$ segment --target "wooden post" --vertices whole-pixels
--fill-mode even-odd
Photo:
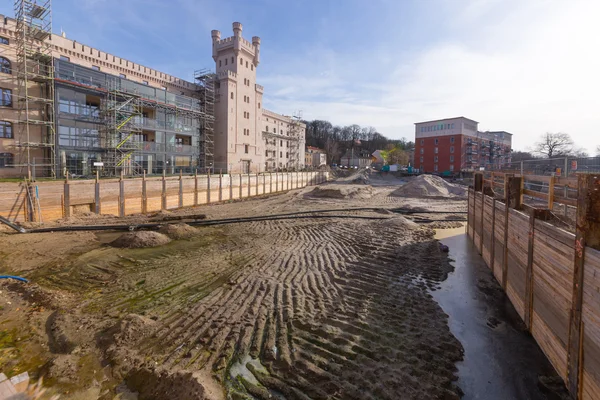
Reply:
[[[248,184],[248,189],[247,191],[248,197],[251,197],[251,176],[249,172],[248,174],[248,178],[247,176]]]
[[[207,173],[207,204],[211,202],[211,178],[210,169]]]
[[[239,196],[240,200],[242,198],[243,188],[243,183],[242,174],[240,171],[239,178]]]
[[[510,193],[509,199],[510,207],[518,210],[522,208],[523,202],[523,189],[524,179],[522,176],[514,177],[509,178],[509,195]]]
[[[179,182],[178,201],[178,207],[181,208],[183,207],[183,187],[182,174],[182,170],[180,170],[179,178]]]
[[[101,206],[100,187],[99,176],[99,172],[100,171],[96,170],[95,189],[95,213],[97,214],[101,214]]]
[[[263,183],[262,194],[264,195],[266,192],[266,173],[262,175],[263,177]]]
[[[482,192],[483,190],[483,173],[478,172],[474,174],[474,184],[473,186],[475,191],[478,192]]]
[[[495,262],[495,222],[496,204],[496,200],[494,197],[492,200],[492,214],[491,219],[492,217],[491,226],[491,234],[490,255],[490,268],[493,274]]]
[[[505,174],[505,215],[504,238],[504,250],[502,270],[502,279],[501,284],[505,292],[507,288],[508,257],[508,237],[509,223],[511,196],[511,180],[516,179],[513,174]]]
[[[161,201],[161,209],[166,211],[167,207],[167,199],[166,180],[166,172],[163,168],[162,184]]]
[[[585,256],[585,247],[589,247],[600,250],[600,175],[590,174],[578,174],[578,187],[574,268],[574,276],[572,292],[572,306],[570,318],[569,341],[567,363],[567,386],[572,395],[577,398],[581,388],[582,359],[581,358],[583,342],[582,312]]]
[[[124,217],[125,215],[125,192],[123,175],[123,171],[121,169],[121,173],[119,181],[119,217]]]
[[[480,220],[480,224],[479,253],[483,255],[483,247],[484,227],[484,214],[485,196],[484,191],[482,186],[481,197],[481,207]]]
[[[232,200],[233,192],[233,178],[231,172],[229,172],[229,200]]]
[[[524,312],[524,322],[528,331],[531,332],[533,299],[533,262],[535,222],[537,209],[531,209],[529,217],[529,227],[527,263],[526,267],[525,282]]]
[[[272,193],[272,185],[273,181],[272,178],[272,174],[270,171],[269,175],[270,179],[269,180],[269,193]]]
[[[279,175],[276,171],[276,192],[279,191],[279,186],[278,177]]]
[[[63,201],[64,205],[64,209],[63,211],[64,217],[68,218],[71,216],[70,195],[70,186],[68,178],[68,173],[65,178],[64,189]]]
[[[146,172],[144,169],[143,173],[142,182],[142,196],[141,203],[142,213],[144,213],[144,214],[148,212],[147,207],[147,187],[146,176]]]
[[[555,176],[551,176],[549,181],[548,196],[548,200],[547,209],[552,210],[553,210],[554,199],[554,195],[555,189],[554,191],[555,183]]]
[[[198,187],[199,189],[198,180],[198,176],[197,171],[196,169],[194,176],[194,206],[197,206],[198,204]]]
[[[222,173],[220,173],[219,176],[219,193],[218,198],[220,203],[223,199],[222,198]]]

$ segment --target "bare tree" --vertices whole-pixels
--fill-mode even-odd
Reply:
[[[568,133],[547,133],[541,136],[540,141],[535,144],[534,151],[548,158],[559,156],[564,156],[572,154],[574,142]]]
[[[335,160],[339,157],[339,143],[336,141],[332,139],[328,139],[325,144],[324,148],[327,155],[328,160],[328,164],[330,165],[334,162],[332,161]]]

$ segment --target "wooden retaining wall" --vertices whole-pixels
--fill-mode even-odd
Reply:
[[[522,183],[511,182],[513,190],[502,201],[483,194],[486,190],[481,183],[469,191],[468,208],[468,235],[523,320],[528,329],[565,383],[575,399],[600,399],[600,250],[600,177],[579,177],[577,234],[573,234],[547,222],[554,217],[549,211],[523,206],[519,199],[522,198]],[[581,181],[587,184],[584,191]],[[516,180],[522,177],[509,177]]]
[[[121,216],[213,203],[296,189],[325,182],[329,176],[327,172],[285,172],[281,173],[222,175],[210,175],[159,177],[148,177],[128,179],[78,180],[27,183],[0,183],[0,215],[16,222],[30,221],[47,222],[74,215],[80,212],[88,212]]]

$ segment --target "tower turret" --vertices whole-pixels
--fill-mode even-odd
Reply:
[[[259,66],[258,65],[260,61],[260,45],[261,41],[260,37],[256,36],[255,35],[252,39],[252,42],[255,49],[254,61],[253,61],[255,66]]]
[[[218,30],[213,30],[211,31],[212,41],[212,56],[215,61],[216,61],[217,57],[217,50],[216,46],[221,37],[221,32]]]
[[[233,41],[234,41],[233,45],[233,49],[234,53],[237,57],[241,49],[242,45],[241,41],[242,37],[242,24],[239,22],[234,22],[233,25],[233,30],[234,34]]]

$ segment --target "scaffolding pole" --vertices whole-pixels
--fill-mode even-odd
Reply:
[[[17,95],[18,119],[13,122],[17,125],[14,147],[20,150],[20,162],[14,166],[26,168],[28,177],[32,178],[32,168],[37,167],[45,168],[48,176],[56,177],[56,144],[54,102],[54,70],[51,47],[49,40],[52,34],[52,23],[51,0],[40,1],[30,0],[15,0],[14,5],[16,24],[16,61]],[[36,161],[31,149],[42,149],[44,154],[42,162]],[[38,137],[33,136],[36,132],[40,133]]]

